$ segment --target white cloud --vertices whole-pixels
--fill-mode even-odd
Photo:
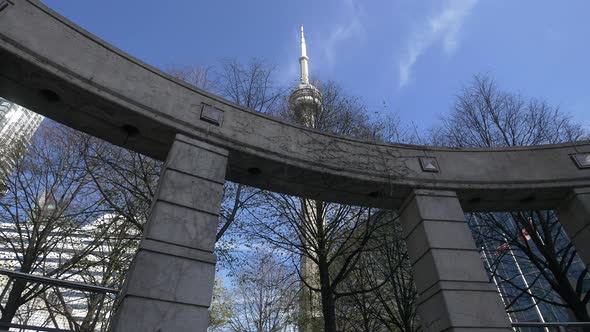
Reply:
[[[317,74],[319,68],[332,68],[337,62],[338,49],[341,43],[354,38],[364,38],[365,32],[363,21],[367,16],[365,11],[361,4],[361,0],[343,0],[343,5],[339,11],[333,14],[338,15],[335,24],[331,25],[329,30],[324,32],[315,30],[308,26],[305,27],[308,55],[310,56],[310,72],[312,77]],[[278,74],[278,81],[282,83],[292,83],[299,80],[299,63],[295,55],[299,55],[299,49],[300,33],[299,26],[293,28],[293,32],[285,52],[285,58],[290,59],[279,67]],[[328,19],[332,20],[333,16]]]
[[[300,74],[299,71],[299,64],[295,56],[299,54],[297,49],[291,47],[285,52],[283,58],[287,60],[283,62],[282,66],[278,67],[277,72],[277,83],[282,84],[292,84],[299,81]]]
[[[410,79],[412,69],[418,59],[425,51],[438,42],[442,42],[443,51],[447,55],[452,55],[459,45],[459,37],[463,21],[469,14],[479,0],[447,0],[440,12],[427,18],[425,23],[418,29],[413,32],[409,41],[406,49],[399,63],[399,84],[402,88]]]
[[[324,40],[320,40],[318,44],[321,45],[325,62],[327,63],[324,64],[330,67],[335,64],[338,44],[352,38],[362,38],[364,35],[364,27],[362,22],[366,15],[364,9],[358,0],[346,0],[343,12],[344,22],[338,23],[334,26]]]

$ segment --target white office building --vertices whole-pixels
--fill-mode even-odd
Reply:
[[[114,227],[113,216],[107,215],[92,223],[81,226],[71,233],[65,235],[58,228],[54,229],[47,242],[56,241],[55,245],[46,253],[36,259],[31,274],[37,276],[49,276],[70,282],[109,287],[113,285],[103,283],[103,277],[112,275],[111,271],[106,271],[108,264],[103,260],[111,258],[111,250],[119,250],[116,245],[104,238],[98,243],[96,235],[102,232],[101,227]],[[97,319],[92,331],[104,331],[112,309],[115,294],[108,293],[104,295],[61,286],[45,286],[49,288],[41,292],[30,301],[20,306],[11,323],[16,324],[71,330],[75,330],[86,321]],[[32,228],[24,225],[18,227],[12,222],[0,222],[0,269],[19,271],[22,265],[23,257],[28,247],[27,239],[31,236]],[[84,258],[85,262],[82,269],[75,266],[66,272],[60,272],[57,276],[50,273],[68,264],[73,256],[82,254],[90,248],[92,249]],[[5,305],[12,282],[6,275],[0,275],[0,304]],[[121,263],[126,262],[133,256],[135,249],[133,245],[126,248],[121,254],[123,258]],[[137,234],[128,234],[128,239],[138,239]],[[89,309],[89,303],[94,303],[94,307]],[[104,296],[98,300],[96,296]]]
[[[43,116],[35,113],[25,108],[0,97],[0,196],[3,191],[3,180],[11,171],[16,161],[15,159],[18,155],[19,150],[23,151],[30,143],[31,139],[43,120]]]

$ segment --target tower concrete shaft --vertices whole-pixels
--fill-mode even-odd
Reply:
[[[304,34],[303,24],[301,27],[301,54],[299,59],[300,65],[300,74],[301,82],[298,86],[291,94],[289,101],[291,111],[294,113],[296,121],[305,126],[315,128],[317,116],[322,110],[322,99],[319,90],[309,83],[309,61]],[[314,332],[323,330],[323,324],[321,304],[321,296],[304,285],[300,296],[299,332]],[[302,199],[301,210],[303,218],[302,222],[308,224],[311,228],[309,232],[309,238],[313,238],[317,231],[313,231],[318,222],[317,218],[323,218],[317,213],[318,201],[307,199]],[[302,255],[300,262],[300,269],[302,277],[308,285],[315,288],[319,288],[320,283],[318,266],[309,257]],[[312,243],[305,243],[309,247]]]
[[[318,266],[311,257],[302,255],[300,259],[300,273],[302,278],[306,283],[302,285],[302,289],[299,301],[300,306],[299,323],[299,331],[304,332],[319,332],[324,330],[321,297],[319,293],[311,290],[305,284],[317,289],[321,287],[320,283],[319,270]],[[318,248],[318,242],[313,240],[318,237],[318,223],[323,223],[323,213],[318,212],[318,209],[323,209],[323,203],[315,200],[307,199],[301,199],[302,222],[306,224],[304,228],[310,241],[304,244],[313,248]],[[313,255],[315,250],[311,249],[307,251]]]

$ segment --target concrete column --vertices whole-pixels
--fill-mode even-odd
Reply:
[[[452,331],[513,331],[496,288],[489,280],[484,269],[483,264],[465,219],[464,214],[456,194],[450,191],[414,190],[400,209],[400,220],[402,224],[414,275],[415,282],[419,296],[418,301],[418,314],[425,332]]]
[[[157,191],[139,250],[128,273],[122,293],[122,301],[112,322],[112,332],[165,332],[206,331],[208,324],[208,308],[211,302],[215,271],[216,256],[213,252],[224,183],[228,152],[220,148],[179,135],[177,135],[165,163],[159,182]]]
[[[568,235],[573,244],[576,249],[578,254],[588,269],[590,269],[590,188],[579,188],[573,190],[566,200],[556,209],[560,223]]]

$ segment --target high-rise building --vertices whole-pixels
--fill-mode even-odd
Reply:
[[[476,242],[479,247],[486,269],[495,272],[491,275],[491,279],[495,284],[505,305],[509,306],[508,315],[511,322],[558,322],[575,321],[575,317],[564,306],[548,304],[551,302],[556,303],[562,303],[561,298],[552,290],[548,280],[539,271],[520,249],[512,245],[505,239],[489,237],[489,238],[476,236]],[[561,248],[568,248],[569,238],[557,223],[552,238],[556,247]],[[574,285],[585,267],[577,255],[570,264],[569,272],[573,279],[569,281]],[[509,214],[501,213],[496,213],[496,218],[503,221],[509,229],[521,229]],[[475,216],[468,220],[470,227],[484,233],[489,226]],[[520,328],[519,331],[526,332],[534,332],[538,331],[551,332],[551,328]],[[528,242],[533,240],[523,228],[519,241]],[[536,245],[530,245],[530,249],[536,256],[543,257]],[[587,287],[590,279],[586,278],[583,287]]]
[[[43,116],[35,113],[25,108],[0,97],[0,197],[5,190],[5,180],[12,170],[17,160],[22,154],[29,144],[35,132],[43,120]]]
[[[109,286],[110,280],[105,280],[119,272],[108,265],[105,259],[110,259],[112,249],[125,258],[118,263],[125,265],[135,253],[138,235],[133,230],[124,236],[135,244],[124,247],[117,247],[117,241],[124,238],[114,239],[108,238],[98,242],[96,235],[102,232],[101,227],[109,226],[115,228],[120,224],[116,215],[107,214],[93,222],[83,225],[73,231],[69,227],[66,231],[57,226],[48,233],[46,243],[41,244],[51,249],[39,255],[32,264],[30,275],[43,276],[66,266],[75,256],[87,251],[83,264],[76,264],[56,278],[68,282],[74,282],[99,286]],[[97,319],[96,329],[102,330],[110,315],[115,298],[113,294],[100,294],[64,287],[53,287],[41,292],[25,304],[21,305],[11,323],[59,329],[72,329],[71,322],[75,321],[79,326],[89,319]],[[34,225],[31,221],[19,227],[13,222],[0,221],[0,268],[12,271],[22,271],[23,256],[29,251],[29,242],[33,235]],[[5,306],[12,280],[0,274],[0,290],[3,290],[0,300],[0,304]],[[43,209],[54,210],[56,202],[47,194],[47,198],[43,197],[38,202]],[[90,302],[100,300],[100,306],[89,307]]]

